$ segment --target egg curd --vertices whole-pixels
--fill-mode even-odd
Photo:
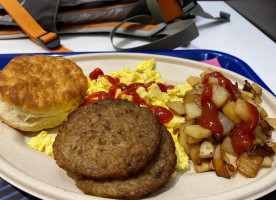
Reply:
[[[37,150],[41,152],[45,152],[47,155],[52,156],[53,156],[53,148],[52,146],[55,140],[56,135],[49,135],[48,132],[44,131],[40,131],[42,132],[36,136],[31,138],[28,144],[31,148]]]
[[[146,84],[150,83],[148,87],[137,87],[136,92],[143,100],[146,104],[155,106],[159,106],[165,108],[169,110],[170,109],[166,106],[166,102],[173,101],[179,101],[183,102],[183,97],[186,91],[193,88],[187,83],[182,85],[167,87],[165,91],[161,91],[159,83],[164,85],[167,83],[161,77],[160,73],[154,69],[155,63],[155,59],[151,59],[149,60],[143,61],[136,66],[134,71],[127,67],[117,71],[110,73],[109,76],[118,79],[120,83],[127,85],[137,83],[142,84]],[[181,170],[185,170],[189,168],[189,158],[185,152],[183,147],[179,143],[177,137],[178,136],[173,133],[173,129],[185,121],[185,118],[179,115],[173,113],[173,117],[169,121],[165,123],[163,122],[168,129],[172,136],[174,140],[176,148],[177,162],[177,168]],[[99,75],[96,79],[89,79],[88,84],[87,97],[91,94],[102,92],[108,93],[112,85],[106,76]],[[40,151],[45,151],[49,155],[53,155],[52,148],[52,143],[50,141],[54,140],[54,137],[48,138],[45,135],[45,131],[43,131],[36,137],[32,138],[29,144],[31,147]],[[115,94],[115,98],[119,98],[128,100],[133,101],[133,95],[124,94],[120,88],[117,88]]]

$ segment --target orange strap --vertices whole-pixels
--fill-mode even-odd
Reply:
[[[60,40],[57,34],[53,32],[49,32],[43,29],[34,19],[21,5],[17,0],[0,0],[1,5],[6,11],[22,29],[25,33],[29,35],[32,40],[41,45],[45,48],[52,52],[72,52],[72,51],[60,45]]]

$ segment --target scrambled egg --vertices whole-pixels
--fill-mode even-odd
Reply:
[[[152,81],[156,82],[150,86],[147,90],[143,87],[140,87],[136,90],[140,97],[144,99],[146,103],[153,105],[160,106],[167,108],[166,102],[171,101],[183,101],[183,97],[186,91],[193,88],[188,84],[178,85],[173,89],[169,89],[166,93],[161,91],[156,83],[161,83],[165,84],[166,82],[161,77],[160,73],[156,70],[153,69],[155,64],[155,59],[149,59],[151,60],[144,61],[140,63],[136,67],[134,72],[128,66],[122,69],[108,74],[113,77],[118,77],[120,80],[120,82],[128,85],[134,83],[147,83]],[[88,85],[87,96],[93,92],[97,92],[102,91],[108,92],[111,85],[109,81],[104,77],[100,76],[97,80],[89,80]],[[184,117],[176,115],[175,114],[173,118],[169,123],[165,124],[168,128],[172,128],[177,126],[185,121]],[[122,95],[122,99],[126,99],[132,101],[132,96]],[[122,90],[118,89],[116,95],[120,94]]]
[[[156,69],[154,71],[155,59],[149,59],[151,60],[144,61],[140,63],[135,67],[135,71],[131,70],[128,66],[122,69],[108,74],[113,77],[117,77],[120,79],[120,83],[123,83],[127,85],[134,83],[148,83],[152,81],[156,82],[146,89],[143,87],[139,87],[136,91],[139,95],[147,103],[153,105],[160,106],[164,107],[168,109],[165,102],[172,101],[179,101],[183,102],[183,97],[186,91],[193,88],[188,84],[178,85],[172,89],[168,89],[167,92],[162,92],[157,84],[158,83],[166,84],[166,82],[161,77],[160,73]],[[172,133],[173,128],[179,125],[185,121],[184,117],[174,114],[173,119],[169,122],[165,124],[169,131],[170,131],[173,138],[176,146],[177,164],[177,168],[182,170],[186,170],[189,166],[188,157],[183,147],[179,143],[177,139],[177,135],[173,134]],[[111,85],[109,81],[104,77],[100,76],[97,80],[89,80],[89,88],[87,91],[87,96],[92,93],[102,91],[108,92]],[[132,101],[132,96],[122,95],[122,99],[126,99]],[[122,92],[119,88],[116,93],[116,96]]]
[[[157,84],[158,83],[166,84],[166,82],[161,77],[160,73],[156,69],[154,71],[155,59],[149,59],[151,60],[144,61],[137,65],[134,71],[127,67],[109,74],[110,76],[119,78],[121,83],[128,85],[134,83],[147,83],[152,82],[156,82],[146,89],[143,87],[139,87],[136,92],[138,93],[141,98],[143,98],[146,103],[153,105],[160,106],[164,107],[168,109],[165,102],[172,101],[183,101],[183,97],[186,91],[193,88],[188,84],[178,85],[172,89],[168,89],[167,92],[162,92]],[[173,128],[179,125],[185,121],[184,117],[174,114],[173,119],[169,122],[165,124],[169,131],[170,131],[175,143],[176,148],[177,162],[177,168],[182,170],[186,170],[189,166],[188,157],[183,148],[179,143],[177,139],[177,135],[173,134]],[[54,136],[48,135],[43,131],[36,137],[32,138],[29,144],[32,148],[41,151],[45,151],[49,155],[53,155],[52,149],[52,145],[54,141]],[[108,92],[112,85],[105,77],[101,76],[94,80],[89,80],[88,85],[87,96],[92,93],[102,91]],[[126,99],[132,101],[132,96],[123,94],[121,98]],[[121,93],[121,89],[117,89],[116,93],[116,97]]]
[[[42,131],[41,133],[36,136],[31,138],[28,144],[31,148],[37,150],[41,152],[45,152],[47,155],[52,156],[53,156],[53,148],[52,146],[55,140],[56,135],[47,135],[49,134],[45,131]]]
[[[178,138],[177,140],[178,135],[173,133],[173,129],[168,129],[171,134],[175,144],[176,150],[177,162],[176,168],[181,170],[185,170],[189,168],[189,158],[185,151],[183,146],[179,143]]]

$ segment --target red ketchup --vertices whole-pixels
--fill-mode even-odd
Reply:
[[[165,108],[160,106],[154,106],[149,104],[145,105],[152,110],[158,117],[160,121],[164,124],[170,122],[172,120],[173,116],[172,112]]]
[[[223,132],[223,127],[220,121],[219,122],[217,107],[213,102],[211,99],[212,98],[212,94],[213,88],[212,90],[212,85],[206,84],[205,85],[202,94],[201,103],[202,107],[202,111],[200,119],[200,126],[207,129],[211,130],[213,134],[222,134]]]
[[[174,89],[174,86],[172,85],[165,85],[161,83],[157,83],[157,84],[159,88],[162,92],[167,92],[167,90],[172,89]],[[150,82],[149,82],[143,85],[144,88],[145,86],[145,90],[146,89],[151,86],[151,85],[155,83],[156,82],[152,81]]]
[[[206,84],[207,84],[210,76],[218,78],[218,82],[220,86],[225,86],[225,87],[230,94],[231,95],[230,98],[231,101],[236,101],[237,97],[236,99],[235,93],[239,93],[239,92],[238,88],[234,85],[233,85],[231,81],[225,77],[219,72],[213,72],[206,74],[204,78],[203,83]]]
[[[94,69],[89,75],[89,78],[92,80],[96,80],[100,75],[104,75],[103,71],[99,68]]]
[[[120,82],[119,78],[113,77],[106,75],[98,68],[95,69],[95,70],[91,72],[89,76],[91,80],[96,80],[99,76],[103,76],[104,77],[110,82],[112,86],[110,88],[108,92],[101,91],[99,92],[91,93],[86,99],[84,105],[87,104],[91,103],[98,100],[109,99],[115,99],[115,97],[117,89],[121,89],[122,92],[119,94],[117,98],[121,98],[123,94],[127,95],[131,95],[133,98],[133,102],[138,103],[136,104],[144,105],[151,109],[159,118],[161,122],[165,124],[172,120],[173,116],[172,112],[165,108],[160,106],[156,106],[148,104],[142,99],[136,91],[139,87],[143,87],[146,89],[156,82],[153,82],[153,81],[146,84],[139,83],[135,83],[128,85],[121,83]],[[175,87],[172,85],[165,85],[161,83],[157,83],[158,86],[162,92],[167,92],[168,89],[172,89]]]
[[[228,91],[231,95],[230,100],[235,101],[236,101],[235,91],[237,93],[239,92],[237,87],[231,83],[231,81],[225,77],[219,72],[212,72],[207,74],[206,74],[203,81],[204,87],[202,94],[201,102],[202,108],[202,113],[200,119],[200,126],[207,129],[211,130],[213,134],[222,134],[223,132],[223,127],[218,117],[218,109],[217,107],[212,100],[212,95],[213,89],[212,85],[208,84],[208,81],[210,77],[216,77],[218,80],[219,85],[224,86]]]
[[[256,107],[250,103],[246,102],[247,107],[250,113],[250,118],[246,122],[239,126],[235,128],[232,132],[231,141],[234,151],[238,154],[240,154],[244,152],[248,152],[252,151],[254,147],[254,143],[253,142],[255,138],[255,136],[254,132],[259,122],[260,118],[259,113]]]
[[[206,74],[203,81],[204,85],[201,102],[202,106],[202,112],[200,120],[200,125],[203,127],[212,131],[212,133],[219,134],[223,134],[223,128],[218,118],[217,109],[216,105],[211,101],[212,95],[212,86],[208,84],[209,77],[217,77],[219,85],[223,86],[227,89],[230,94],[230,100],[235,102],[237,98],[235,94],[238,94],[239,92],[238,88],[232,84],[230,80],[225,77],[219,72],[211,72],[213,73]],[[247,107],[250,113],[250,118],[244,123],[237,127],[232,131],[231,140],[232,145],[234,150],[238,155],[244,152],[249,152],[253,150],[254,146],[254,142],[255,136],[254,132],[259,122],[260,117],[257,108],[253,105],[247,102],[246,103]]]

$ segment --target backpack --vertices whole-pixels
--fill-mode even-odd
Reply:
[[[59,35],[63,34],[82,33],[103,33],[110,34],[110,40],[115,50],[120,51],[124,51],[129,50],[133,51],[150,50],[167,50],[186,45],[199,35],[194,19],[195,15],[224,22],[229,21],[230,17],[229,13],[220,12],[220,17],[214,17],[205,12],[195,0],[49,0],[0,0],[0,39],[7,39],[29,37],[37,43],[52,52],[64,52],[71,51],[61,45]],[[145,38],[150,41],[148,44],[130,48],[124,48],[114,44],[113,38],[116,36]]]

